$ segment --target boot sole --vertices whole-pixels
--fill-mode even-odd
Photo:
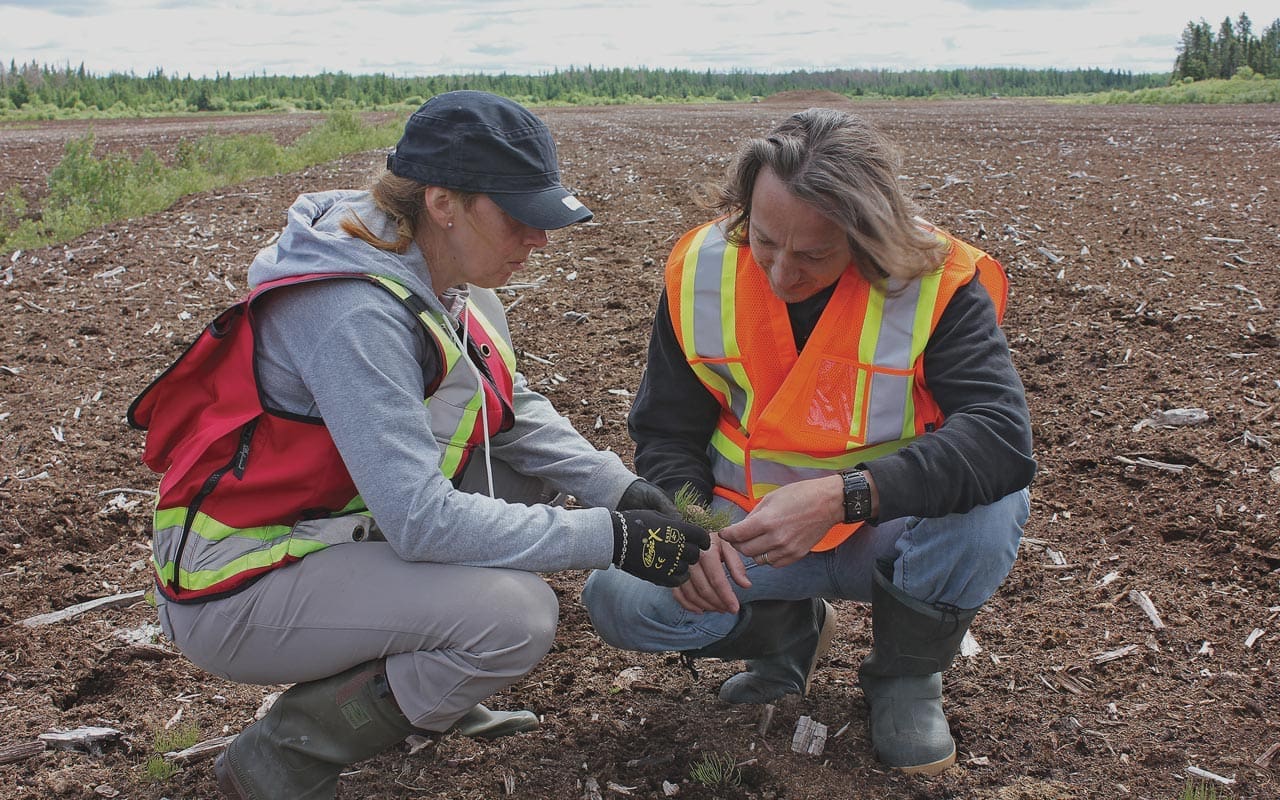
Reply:
[[[826,600],[822,600],[825,613],[813,659],[805,679],[803,696],[807,697],[819,660],[827,653],[834,638],[836,627],[836,613],[833,607]]]
[[[214,763],[214,770],[218,787],[226,800],[248,800],[248,795],[243,791],[234,775],[234,771],[229,763],[225,752],[218,756]]]
[[[945,758],[928,764],[900,767],[895,768],[907,775],[920,775],[928,777],[932,777],[940,774],[956,763],[956,751],[953,749],[952,753]]]

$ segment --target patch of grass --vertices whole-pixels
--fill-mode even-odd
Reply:
[[[710,789],[726,789],[740,786],[743,780],[741,772],[737,766],[734,758],[729,753],[708,753],[691,766],[689,774],[692,780]]]
[[[1176,84],[1171,86],[1130,91],[1114,91],[1071,98],[1068,102],[1087,104],[1144,104],[1157,105],[1280,103],[1280,79],[1239,76],[1231,79],[1215,79]]]
[[[1225,796],[1220,796],[1217,785],[1206,781],[1193,781],[1188,779],[1181,794],[1179,795],[1178,800],[1227,800]]]
[[[254,177],[293,172],[312,165],[332,161],[344,155],[394,145],[403,124],[397,121],[380,126],[367,126],[352,111],[334,111],[321,124],[287,147],[280,147],[267,135],[205,136],[179,143],[173,165],[168,167],[148,148],[134,161],[120,154],[95,157],[93,134],[66,143],[63,158],[49,176],[49,195],[40,208],[33,208],[16,193],[6,193],[5,206],[0,212],[0,253],[64,242],[101,225],[166,209],[183,196],[232,184]]]
[[[163,729],[156,732],[153,738],[153,752],[147,759],[143,767],[144,776],[147,781],[153,783],[162,783],[173,777],[180,769],[177,765],[163,758],[165,753],[184,749],[197,743],[201,739],[198,726],[191,724],[172,729]]]
[[[713,511],[701,505],[702,500],[690,484],[686,484],[676,492],[673,500],[682,517],[687,521],[697,525],[709,531],[718,531],[731,524],[731,516],[725,511]]]

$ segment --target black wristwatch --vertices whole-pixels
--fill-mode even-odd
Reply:
[[[844,521],[846,524],[865,521],[872,517],[872,504],[871,491],[866,476],[861,470],[854,469],[840,472],[843,482]]]

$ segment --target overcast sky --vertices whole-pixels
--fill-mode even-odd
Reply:
[[[1280,15],[1280,4],[1233,0],[907,0],[832,3],[809,0],[645,0],[631,3],[602,0],[45,0],[0,0],[0,60],[56,66],[83,64],[91,73],[130,72],[141,76],[158,68],[171,75],[317,74],[324,71],[405,76],[475,72],[537,74],[574,66],[677,68],[768,72],[841,68],[938,69],[989,66],[1044,68],[1096,67],[1135,72],[1168,72],[1185,24],[1205,18],[1216,31],[1223,18],[1249,14],[1256,34]]]

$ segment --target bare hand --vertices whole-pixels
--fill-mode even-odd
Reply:
[[[751,584],[740,555],[728,543],[721,540],[715,532],[711,532],[711,547],[703,551],[697,564],[692,565],[689,570],[689,580],[672,590],[673,595],[683,608],[695,613],[710,612],[738,613],[739,603],[728,578],[744,588],[749,588]]]
[[[743,554],[762,564],[775,567],[786,566],[803,558],[831,527],[843,520],[843,483],[838,474],[785,485],[766,495],[743,520],[721,530],[718,536]]]

